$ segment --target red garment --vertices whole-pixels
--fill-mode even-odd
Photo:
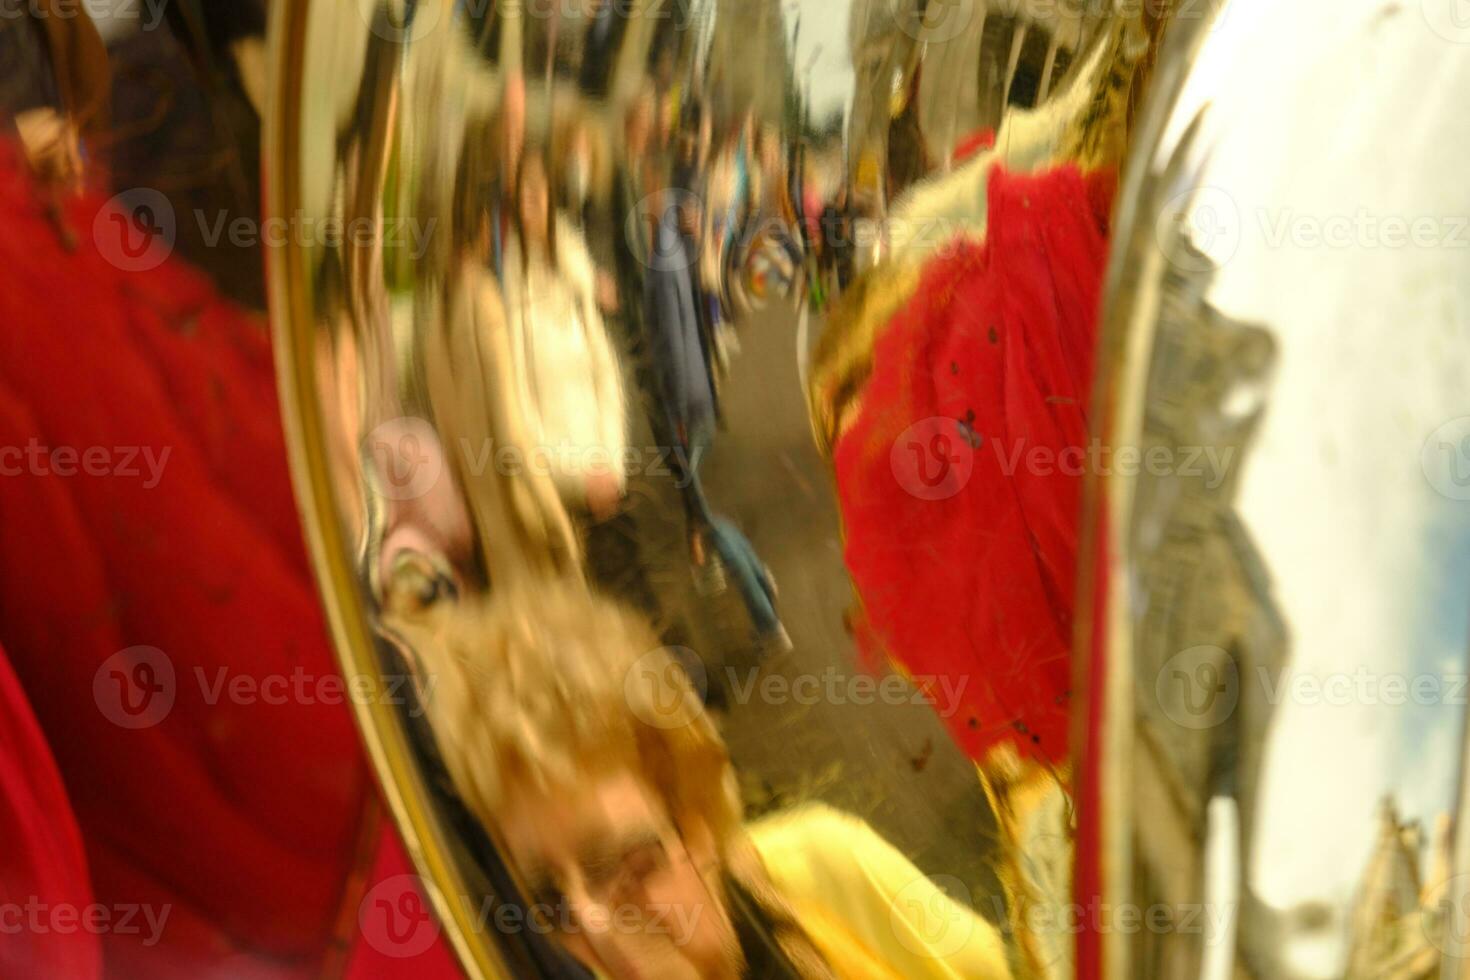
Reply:
[[[942,686],[930,691],[960,745],[975,759],[1008,739],[1030,754],[1052,761],[1066,758],[1073,598],[1081,489],[1088,435],[1087,417],[1113,176],[1061,168],[1036,177],[994,171],[988,185],[988,231],[983,245],[965,241],[931,261],[915,294],[881,334],[855,423],[833,453],[847,538],[846,557],[866,614],[860,639],[869,651],[887,653],[917,680],[947,677],[953,690],[964,684],[959,704],[946,704]],[[1077,450],[1059,467],[1057,454],[1070,446]]]
[[[81,837],[52,755],[4,652],[0,649],[0,840],[5,843],[0,849],[0,976],[62,977],[87,980],[100,976],[100,949],[97,926],[101,913],[95,913]]]
[[[374,884],[361,899],[357,911],[358,933],[344,973],[345,980],[380,980],[391,977],[410,977],[414,980],[458,980],[463,974],[438,923],[426,914],[431,905],[394,829],[385,823],[379,839],[379,846],[368,880]]]
[[[968,161],[972,157],[985,150],[992,148],[995,144],[996,134],[994,128],[982,128],[967,135],[956,145],[953,155],[954,164],[958,165]]]
[[[97,902],[170,909],[160,942],[114,930],[101,937],[109,976],[316,976],[335,936],[371,786],[346,704],[321,687],[290,688],[231,695],[226,684],[317,682],[336,673],[291,499],[265,324],[220,300],[205,279],[175,260],[143,272],[123,272],[104,257],[93,223],[103,203],[95,194],[71,200],[65,213],[79,244],[65,252],[12,145],[0,143],[0,270],[0,467],[0,634],[66,780],[85,839]],[[151,727],[130,728],[114,723],[125,680],[157,681],[114,655],[140,644],[158,649],[172,671],[173,707]],[[94,453],[91,476],[51,452]],[[40,447],[41,462],[16,455]]]

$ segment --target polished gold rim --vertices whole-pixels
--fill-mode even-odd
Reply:
[[[470,894],[434,813],[405,730],[380,675],[354,571],[344,557],[352,553],[338,525],[327,465],[328,449],[315,388],[312,304],[300,243],[292,242],[267,251],[268,286],[279,396],[292,477],[310,560],[317,580],[339,665],[346,678],[366,677],[374,696],[351,699],[359,731],[389,810],[438,920],[468,977],[508,980],[510,975],[497,951],[477,932],[470,911],[476,904],[452,899]],[[309,0],[275,4],[271,13],[271,83],[263,146],[267,214],[295,214],[300,199],[299,168],[303,60]]]

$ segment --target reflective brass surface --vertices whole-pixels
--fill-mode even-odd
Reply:
[[[402,628],[430,606],[573,570],[647,611],[718,702],[726,676],[858,671],[842,619],[849,595],[826,460],[861,390],[876,333],[948,240],[986,235],[985,186],[991,171],[1128,165],[1116,215],[1094,428],[1116,464],[1093,473],[1079,647],[1083,866],[1086,908],[1169,913],[1157,928],[1090,919],[1081,928],[1076,975],[1119,977],[1458,977],[1470,858],[1461,837],[1467,565],[1464,382],[1470,302],[1464,246],[1465,46],[1439,4],[1233,2],[1152,20],[1125,6],[871,2],[503,5],[278,4],[269,181],[272,211],[321,229],[273,256],[274,311],[299,490],[339,648],[354,673],[418,663]],[[816,797],[861,813],[931,876],[948,870],[995,922],[1068,900],[1071,809],[1058,777],[993,759],[981,784],[926,708],[755,707],[737,700],[721,716],[753,813]],[[460,898],[485,892],[485,867],[403,711],[373,698],[359,718],[399,822],[462,961],[477,976],[524,975],[529,954],[512,939],[478,927]],[[701,350],[659,350],[664,373],[643,371],[635,321],[664,302],[701,319]],[[1071,931],[1008,932],[1021,975],[1072,975]],[[536,264],[541,224],[565,261],[551,277]],[[586,460],[609,446],[622,452],[610,478]],[[996,129],[995,148],[965,155],[968,135]],[[854,283],[867,292],[841,317],[826,316]],[[541,321],[575,326],[559,335],[522,328]]]
[[[1465,486],[1466,372],[1470,365],[1470,272],[1464,154],[1470,143],[1470,61],[1441,4],[1239,2],[1170,36],[1117,214],[1096,425],[1109,446],[1219,466],[1120,466],[1094,480],[1092,592],[1098,607],[1087,635],[1097,747],[1096,872],[1113,907],[1195,909],[1197,929],[1109,931],[1082,967],[1108,977],[1463,977],[1467,859],[1463,819],[1470,523]]]
[[[425,666],[407,637],[424,609],[539,577],[578,572],[649,614],[670,644],[687,650],[720,716],[753,815],[817,798],[862,815],[930,876],[944,875],[991,921],[1005,922],[993,803],[1010,838],[1032,833],[1036,788],[1064,838],[1068,816],[1053,773],[1032,789],[1025,772],[993,771],[988,788],[941,728],[931,704],[853,704],[828,697],[808,705],[731,703],[730,678],[861,676],[843,618],[852,601],[825,449],[844,408],[839,380],[869,357],[870,335],[828,340],[837,357],[812,362],[830,304],[865,271],[897,284],[956,235],[984,238],[986,179],[997,165],[1022,173],[1062,163],[1119,165],[1151,38],[1138,10],[1106,4],[840,2],[394,3],[302,1],[276,4],[267,175],[269,210],[301,231],[272,256],[273,315],[297,484],[322,589],[348,673],[382,672],[384,690],[358,704],[359,719],[394,813],[448,934],[472,975],[517,977],[535,971],[518,941],[474,921],[475,897],[487,893],[485,840],[467,834],[429,747],[433,737],[386,694],[406,670],[423,690]],[[650,374],[637,325],[662,303],[696,303],[702,350],[659,350]],[[1070,937],[1052,935],[1040,957],[1065,972]],[[535,246],[544,226],[558,259],[549,275]],[[608,473],[587,461],[606,448],[621,462]],[[1041,877],[1065,891],[1065,862]]]

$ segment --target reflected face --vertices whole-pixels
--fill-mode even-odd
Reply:
[[[743,963],[721,895],[707,886],[699,868],[716,869],[714,847],[680,838],[661,800],[630,769],[583,779],[575,789],[548,794],[534,791],[512,792],[499,825],[513,862],[525,882],[537,927],[550,930],[580,962],[617,980],[737,980]]]

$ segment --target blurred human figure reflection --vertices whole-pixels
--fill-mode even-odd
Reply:
[[[447,292],[443,328],[425,330],[422,357],[439,438],[450,457],[471,514],[479,546],[480,569],[491,587],[538,572],[573,567],[580,561],[581,547],[570,513],[548,471],[525,465],[486,465],[487,461],[508,449],[521,454],[537,440],[529,407],[520,392],[503,292],[491,266],[493,249],[492,212],[482,204],[455,255]],[[467,198],[477,197],[479,189],[463,174],[461,194]]]
[[[607,335],[598,301],[611,302],[610,288],[593,263],[579,228],[553,205],[545,163],[534,153],[521,161],[515,193],[516,229],[509,234],[503,259],[507,322],[516,384],[533,439],[525,464],[548,470],[569,509],[602,521],[617,511],[626,481],[627,419],[620,364]]]
[[[788,648],[791,643],[775,608],[775,584],[753,546],[735,523],[713,511],[700,478],[700,465],[714,443],[719,422],[714,331],[700,277],[699,255],[705,228],[701,198],[706,189],[701,170],[698,121],[690,116],[696,130],[660,155],[655,188],[637,204],[628,232],[644,255],[642,330],[655,406],[649,421],[661,443],[669,448],[687,518],[691,559],[705,594],[720,593],[733,586],[749,615],[756,652]],[[641,125],[642,107],[634,107],[633,125]]]
[[[536,582],[478,605],[448,607],[421,647],[431,668],[446,675],[431,712],[447,767],[466,804],[501,840],[531,905],[524,911],[599,977],[670,980],[813,978],[935,980],[1010,978],[1006,951],[997,930],[943,892],[862,820],[822,806],[807,806],[745,824],[727,751],[685,672],[657,642],[646,624],[576,583]]]
[[[503,83],[497,144],[498,158],[491,198],[491,229],[494,264],[497,275],[503,278],[505,244],[514,210],[511,193],[518,186],[520,166],[524,152],[526,119],[526,88],[523,76],[516,70],[508,70]]]

